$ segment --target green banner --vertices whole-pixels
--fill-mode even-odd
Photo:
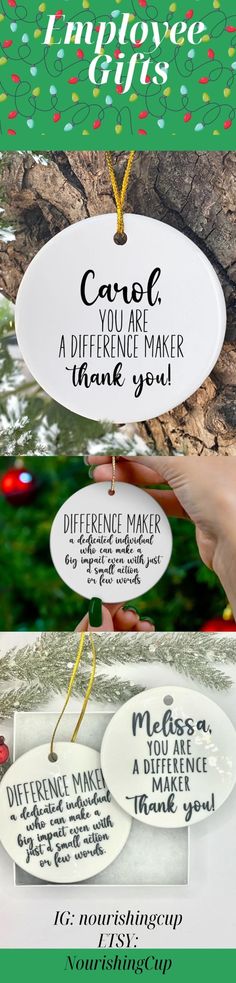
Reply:
[[[151,983],[162,978],[177,983],[192,979],[191,983],[213,979],[215,983],[227,982],[235,979],[236,965],[236,950],[165,950],[161,949],[119,950],[115,949],[103,951],[97,950],[60,950],[51,949],[47,950],[0,950],[0,969],[2,973],[2,979],[7,979],[11,983],[16,980],[20,983],[27,983],[33,978],[35,983],[41,983],[42,979],[50,979],[54,973],[54,979],[59,983],[73,977],[83,983],[90,978],[104,983],[104,977],[109,972],[109,979],[133,980],[142,976]]]
[[[0,0],[0,149],[44,150],[63,149],[88,149],[227,150],[236,148],[236,0],[192,0],[175,0],[63,0],[59,10],[59,0],[40,2],[33,0]]]

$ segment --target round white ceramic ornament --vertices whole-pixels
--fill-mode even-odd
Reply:
[[[107,481],[84,488],[73,495],[62,505],[53,522],[50,539],[51,554],[54,566],[64,582],[76,592],[88,598],[98,597],[105,602],[117,602],[137,597],[148,591],[161,577],[168,566],[172,549],[172,536],[168,519],[160,506],[145,492],[134,486],[121,482],[117,482],[114,495],[110,494],[111,486]]]
[[[89,419],[118,423],[137,422],[158,416],[175,407],[195,392],[214,367],[223,343],[226,325],[226,311],[223,293],[217,276],[205,255],[183,234],[164,223],[139,215],[125,215],[126,243],[122,246],[115,244],[116,216],[112,214],[85,220],[68,227],[47,243],[31,263],[21,283],[16,304],[16,332],[22,354],[33,376],[47,393],[66,408]]]
[[[49,745],[44,745],[31,750],[16,760],[2,779],[0,787],[0,839],[3,846],[17,865],[35,877],[57,883],[79,882],[94,876],[107,867],[119,855],[127,840],[131,826],[131,820],[112,799],[104,780],[98,751],[81,745],[63,742],[55,745],[57,760],[52,763],[49,759]]]
[[[114,716],[108,726],[103,739],[101,753],[103,773],[117,803],[132,817],[150,826],[174,828],[189,826],[211,816],[225,801],[233,789],[236,778],[236,732],[231,722],[219,706],[198,692],[173,686],[166,686],[140,693],[125,704]]]

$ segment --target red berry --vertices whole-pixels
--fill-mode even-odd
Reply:
[[[184,116],[184,122],[187,123],[192,119],[192,115],[191,112],[187,112]]]
[[[61,118],[61,114],[58,112],[56,112],[53,116],[53,120],[56,124]]]

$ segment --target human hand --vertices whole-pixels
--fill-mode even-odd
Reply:
[[[236,460],[221,458],[147,457],[116,458],[116,479],[143,487],[161,505],[168,516],[191,519],[195,526],[197,544],[201,558],[205,564],[217,574],[225,590],[234,612],[236,616]],[[89,456],[88,463],[93,469],[93,479],[98,482],[111,480],[111,457]],[[164,484],[168,485],[166,489],[154,489],[150,486]]]
[[[96,598],[90,604],[89,611],[77,627],[76,631],[86,631],[90,630],[98,632],[105,631],[114,632],[151,632],[155,631],[155,624],[147,619],[140,618],[138,613],[131,603],[125,607],[121,604],[114,604],[102,605],[101,601]]]

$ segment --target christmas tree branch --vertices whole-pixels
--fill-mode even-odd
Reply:
[[[225,637],[204,633],[180,633],[174,632],[161,635],[105,633],[96,634],[97,673],[93,690],[93,697],[100,702],[117,703],[124,702],[141,690],[126,680],[120,680],[117,671],[118,664],[128,665],[132,663],[166,664],[172,667],[183,677],[198,681],[206,687],[220,691],[229,689],[232,684],[230,676],[219,668],[217,664],[236,663],[236,647],[234,638],[230,635]],[[78,649],[79,633],[70,633],[48,632],[40,635],[36,641],[28,643],[20,649],[15,646],[0,658],[0,683],[15,683],[15,688],[7,690],[0,695],[0,716],[9,717],[18,709],[24,711],[36,709],[42,704],[46,705],[53,694],[65,693]],[[89,677],[91,661],[90,641],[87,635],[83,659],[83,669],[75,682],[74,693],[79,698],[85,692]],[[116,666],[116,675],[107,677],[101,669],[106,666]]]
[[[49,695],[49,689],[47,685],[42,685],[32,684],[27,687],[23,685],[16,690],[9,690],[0,696],[0,719],[9,718],[17,711],[25,712],[39,709],[43,703],[47,704],[49,697],[61,692],[60,686],[55,679]],[[129,699],[140,691],[140,686],[133,685],[127,681],[122,681],[115,677],[108,679],[100,674],[95,680],[93,688],[93,698],[101,703],[122,703]],[[90,678],[90,674],[81,674],[79,679],[75,681],[73,692],[79,698],[85,695],[88,683]]]

